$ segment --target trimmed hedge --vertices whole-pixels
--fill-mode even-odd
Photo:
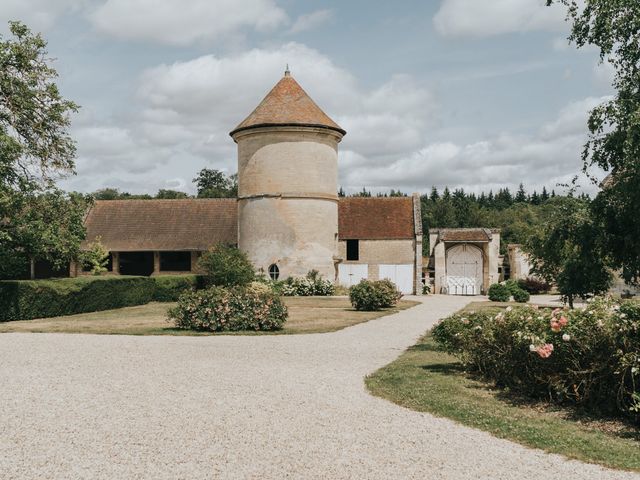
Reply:
[[[188,290],[196,290],[204,288],[205,279],[203,275],[187,274],[182,275],[165,275],[150,277],[155,283],[155,288],[153,298],[154,301],[163,302],[176,302],[182,293]]]
[[[176,301],[184,291],[198,289],[203,283],[202,277],[195,275],[171,275],[154,277],[120,276],[94,276],[41,280],[18,280],[0,281],[0,321],[23,320],[52,317],[112,309],[145,304],[151,301]]]
[[[155,288],[155,281],[149,277],[103,276],[105,277],[85,277],[45,280],[5,281],[0,282],[0,321],[23,320],[51,317],[104,310],[148,303],[153,299]]]

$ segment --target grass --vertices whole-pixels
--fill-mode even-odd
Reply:
[[[0,323],[0,333],[13,332],[113,334],[144,335],[211,335],[215,333],[189,331],[174,328],[167,321],[167,310],[175,304],[153,302],[145,305],[96,312],[44,319]],[[417,302],[406,300],[401,300],[396,307],[377,312],[357,312],[351,307],[348,298],[336,297],[284,297],[289,311],[289,318],[282,330],[275,332],[224,332],[228,334],[298,334],[330,332],[397,312],[415,306]]]
[[[619,422],[579,417],[576,413],[542,404],[528,403],[513,397],[465,374],[460,363],[453,357],[437,350],[435,343],[427,334],[414,346],[409,349],[395,361],[367,378],[366,385],[373,394],[408,408],[451,419],[463,424],[524,445],[582,461],[625,470],[640,471],[640,432],[632,426]]]

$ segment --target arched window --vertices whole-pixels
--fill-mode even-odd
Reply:
[[[278,280],[280,272],[278,266],[275,264],[273,264],[269,266],[268,270],[271,280]]]

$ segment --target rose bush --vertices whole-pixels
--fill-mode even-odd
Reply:
[[[277,287],[284,296],[330,296],[334,294],[335,288],[333,284],[328,280],[323,279],[317,271],[312,270],[303,278],[297,278],[289,277]]]
[[[288,311],[281,298],[274,293],[252,284],[247,287],[212,287],[205,290],[187,292],[179,297],[177,306],[169,310],[168,316],[177,328],[204,331],[240,331],[244,330],[263,331],[277,330],[282,328],[288,316]]]
[[[533,398],[544,398],[556,402],[573,404],[595,412],[609,414],[618,413],[640,421],[640,303],[629,301],[619,303],[609,298],[596,298],[584,309],[541,309],[530,305],[503,310],[456,314],[440,322],[433,330],[433,337],[442,349],[460,358],[466,368],[496,382],[498,386],[506,387]]]

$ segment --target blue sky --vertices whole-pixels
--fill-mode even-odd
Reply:
[[[235,145],[227,133],[247,115],[279,79],[288,61],[293,75],[321,107],[348,132],[340,147],[340,184],[348,190],[400,188],[405,191],[428,191],[432,185],[458,187],[475,192],[525,183],[530,190],[565,182],[581,169],[580,152],[585,139],[587,112],[610,94],[611,70],[599,64],[595,50],[578,51],[566,41],[569,26],[560,7],[543,7],[544,0],[453,0],[374,2],[369,1],[217,0],[4,0],[0,5],[0,20],[20,19],[49,39],[49,49],[59,73],[62,92],[83,107],[73,119],[73,134],[78,143],[77,175],[62,182],[63,187],[86,192],[109,186],[140,193],[172,188],[193,192],[192,178],[204,166],[235,172]],[[595,187],[581,181],[589,192]]]

